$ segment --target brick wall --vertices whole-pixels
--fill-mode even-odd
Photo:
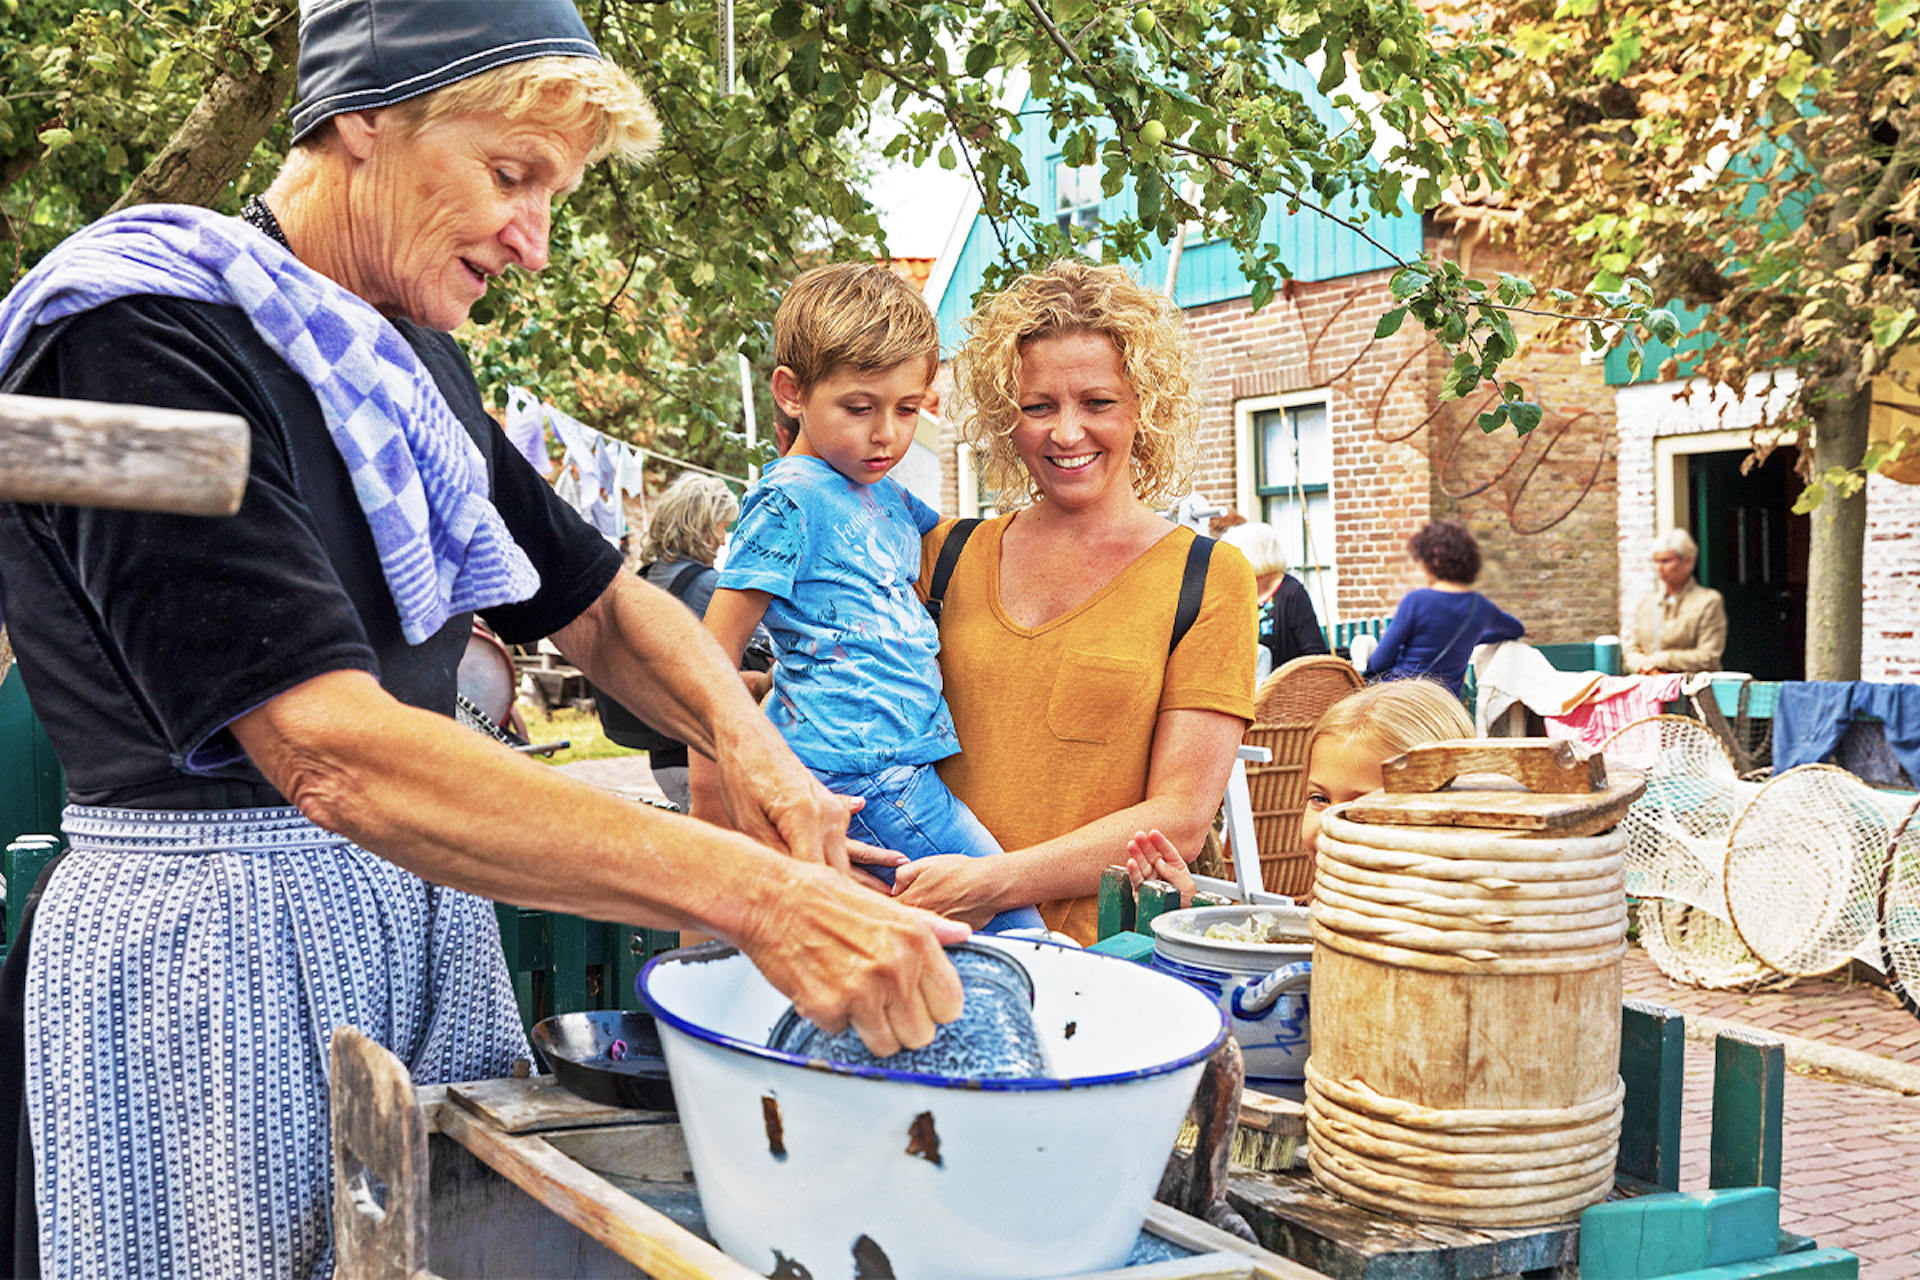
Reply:
[[[1377,320],[1391,305],[1386,271],[1332,281],[1290,285],[1258,316],[1241,300],[1187,313],[1214,387],[1197,486],[1211,497],[1231,497],[1236,491],[1232,406],[1239,399],[1327,387],[1335,445],[1334,503],[1340,615],[1347,618],[1385,615],[1416,580],[1404,554],[1407,538],[1431,515],[1466,519],[1481,543],[1485,565],[1479,585],[1544,643],[1581,641],[1616,628],[1611,604],[1618,578],[1612,400],[1599,364],[1583,363],[1575,347],[1533,345],[1506,372],[1547,409],[1543,426],[1524,442],[1507,427],[1489,438],[1477,426],[1478,400],[1439,405],[1434,397],[1451,359],[1411,320],[1389,340],[1372,340]],[[1476,279],[1522,269],[1512,258],[1481,247],[1468,264]],[[1458,244],[1449,236],[1429,244],[1457,258]]]
[[[1376,323],[1391,304],[1385,271],[1333,281],[1288,285],[1262,313],[1252,314],[1243,299],[1188,311],[1188,322],[1205,367],[1210,393],[1195,487],[1224,505],[1234,505],[1239,481],[1234,407],[1241,400],[1325,388],[1335,455],[1332,488],[1339,613],[1344,619],[1387,613],[1405,589],[1404,540],[1427,514],[1429,501],[1423,431],[1426,378],[1416,326],[1378,344],[1371,340]]]
[[[1189,310],[1186,315],[1200,357],[1206,402],[1195,488],[1221,505],[1235,505],[1238,489],[1234,405],[1243,400],[1325,388],[1334,441],[1334,541],[1340,618],[1366,618],[1388,613],[1417,580],[1404,552],[1410,535],[1431,515],[1455,515],[1473,526],[1484,553],[1481,589],[1527,624],[1530,637],[1544,643],[1582,641],[1617,628],[1612,602],[1619,588],[1612,397],[1598,363],[1583,363],[1576,348],[1534,345],[1506,369],[1547,411],[1542,427],[1523,442],[1508,427],[1488,438],[1476,426],[1479,401],[1442,406],[1434,398],[1448,359],[1411,319],[1390,339],[1374,341],[1377,319],[1392,306],[1385,271],[1321,282],[1292,282],[1257,316],[1243,298]],[[1480,245],[1468,265],[1476,279],[1522,269],[1510,257]],[[950,425],[943,433],[945,511],[958,508]],[[1456,240],[1430,232],[1430,246],[1458,259]]]
[[[1920,485],[1902,484],[1877,476],[1869,478],[1867,547],[1863,570],[1863,628],[1862,677],[1874,681],[1920,681]]]

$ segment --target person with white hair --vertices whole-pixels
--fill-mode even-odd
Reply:
[[[1639,674],[1684,673],[1718,670],[1726,644],[1727,622],[1723,598],[1717,591],[1699,585],[1693,576],[1698,556],[1697,544],[1687,532],[1676,527],[1657,539],[1652,557],[1660,588],[1640,598],[1622,644],[1627,670]]]
[[[1225,529],[1220,539],[1242,552],[1254,570],[1256,595],[1259,606],[1257,624],[1260,646],[1257,678],[1262,678],[1294,658],[1330,652],[1305,586],[1290,574],[1288,558],[1279,532],[1267,523],[1244,522]]]

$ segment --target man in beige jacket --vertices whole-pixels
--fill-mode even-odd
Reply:
[[[1718,670],[1725,647],[1727,623],[1723,599],[1717,591],[1700,586],[1693,578],[1698,552],[1696,543],[1684,530],[1671,529],[1656,542],[1652,559],[1661,587],[1638,601],[1624,646],[1626,668],[1635,674],[1682,673]]]

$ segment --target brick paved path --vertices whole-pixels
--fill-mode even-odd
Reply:
[[[1862,1280],[1916,1280],[1920,1275],[1920,1100],[1832,1078],[1788,1072],[1784,1101],[1782,1226],[1860,1255]],[[1674,984],[1636,947],[1629,952],[1625,976],[1626,996],[1664,1004],[1690,1016],[1698,1014],[1920,1065],[1920,1022],[1885,989],[1847,979],[1809,979],[1775,992],[1711,992]],[[1681,1188],[1688,1190],[1706,1187],[1713,1065],[1712,1046],[1690,1040],[1687,1045]]]
[[[1821,1245],[1849,1249],[1861,1258],[1861,1280],[1913,1280],[1920,1275],[1920,1099],[1788,1072],[1784,1100],[1782,1227],[1817,1239]],[[1682,1151],[1682,1190],[1706,1188],[1714,1053],[1710,1045],[1688,1041]]]
[[[1676,984],[1661,973],[1637,946],[1628,952],[1625,975],[1626,998],[1651,1000],[1689,1014],[1712,1016],[1758,1029],[1795,1035],[1833,1046],[1863,1051],[1909,1064],[1920,1065],[1920,1018],[1907,1011],[1887,989],[1843,978],[1801,979],[1785,990],[1746,992],[1708,991]]]

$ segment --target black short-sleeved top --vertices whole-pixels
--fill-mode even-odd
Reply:
[[[65,769],[69,798],[76,803],[142,808],[219,809],[283,804],[225,729],[234,719],[309,678],[335,669],[365,670],[401,702],[450,715],[471,615],[459,615],[421,645],[406,644],[367,524],[311,389],[259,337],[237,309],[146,295],[114,302],[35,333],[1,385],[19,393],[235,413],[252,425],[249,480],[239,512],[231,517],[197,517],[0,502],[0,602],[29,696]],[[488,462],[495,505],[542,578],[533,599],[484,611],[487,622],[508,642],[526,642],[566,625],[604,592],[622,567],[618,552],[557,498],[487,416],[466,358],[450,336],[402,321],[398,324]]]

